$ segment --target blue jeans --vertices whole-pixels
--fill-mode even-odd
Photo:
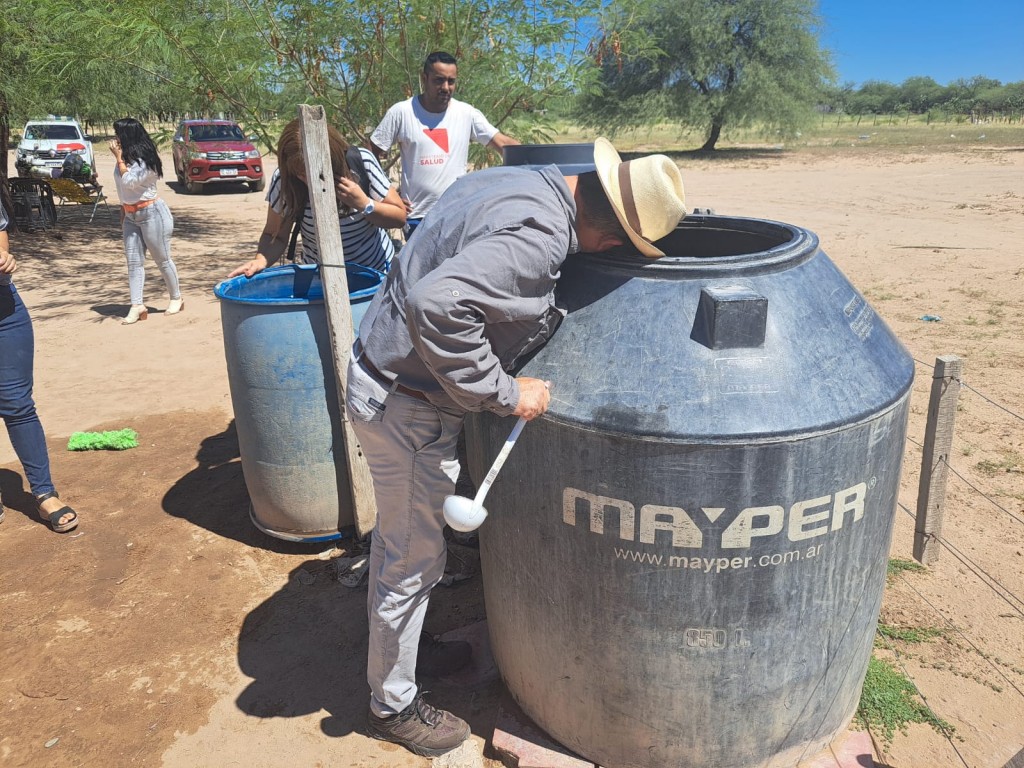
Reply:
[[[11,443],[23,467],[32,493],[37,496],[54,491],[44,432],[36,412],[32,394],[33,383],[34,337],[30,317],[14,285],[0,285],[0,415],[5,423]]]

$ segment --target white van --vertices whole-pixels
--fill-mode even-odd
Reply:
[[[59,175],[65,159],[72,154],[79,154],[85,162],[95,171],[93,148],[90,136],[86,135],[77,121],[70,118],[57,118],[52,117],[42,120],[34,120],[27,122],[16,151],[15,164],[19,176],[28,177],[50,177]]]

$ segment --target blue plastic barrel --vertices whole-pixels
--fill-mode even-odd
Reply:
[[[289,265],[263,271],[252,278],[241,276],[217,284],[215,294],[220,300],[226,360],[243,470],[251,501],[250,515],[254,524],[264,532],[284,540],[313,542],[340,538],[342,529],[354,522],[330,339],[319,272],[315,265]],[[345,264],[355,329],[385,275],[364,266]]]

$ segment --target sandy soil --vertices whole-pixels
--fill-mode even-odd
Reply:
[[[365,707],[365,591],[338,584],[320,548],[266,538],[249,524],[213,285],[254,249],[265,212],[263,196],[240,186],[188,197],[170,174],[162,192],[176,217],[175,254],[187,299],[184,314],[164,316],[167,298],[150,263],[147,286],[150,320],[126,327],[127,285],[117,217],[12,238],[21,266],[16,281],[34,317],[37,342],[35,397],[49,437],[56,484],[84,519],[77,533],[58,537],[33,517],[20,470],[5,436],[0,438],[0,484],[9,515],[0,530],[0,762],[4,766],[426,766],[430,762],[359,734]],[[1024,151],[1017,149],[934,154],[878,153],[795,155],[750,149],[709,160],[681,156],[691,206],[800,224],[819,234],[823,248],[867,297],[919,361],[900,505],[914,510],[932,364],[937,355],[960,354],[970,389],[962,394],[952,466],[984,496],[956,478],[950,485],[945,535],[963,557],[946,552],[930,571],[897,579],[888,591],[883,616],[890,624],[943,628],[947,634],[922,646],[901,646],[899,659],[937,713],[957,729],[951,740],[921,725],[880,748],[879,762],[901,768],[965,765],[998,768],[1024,747],[1024,397],[1021,393],[1024,311]],[[471,720],[475,737],[456,764],[498,766],[487,744],[503,686],[493,681],[469,690],[441,683],[436,700]],[[427,628],[442,633],[485,617],[478,577],[435,592]],[[141,433],[141,447],[122,453],[69,453],[64,449],[70,432],[131,426]],[[909,559],[912,550],[913,518],[899,510],[892,555]],[[113,195],[109,154],[97,146],[99,174]]]

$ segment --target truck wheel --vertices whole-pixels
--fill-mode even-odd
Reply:
[[[202,185],[192,181],[191,179],[186,179],[184,183],[185,184],[185,188],[188,194],[204,194],[204,185]]]
[[[248,182],[249,189],[253,192],[262,192],[265,188],[265,178],[260,178],[259,180],[252,182]]]

